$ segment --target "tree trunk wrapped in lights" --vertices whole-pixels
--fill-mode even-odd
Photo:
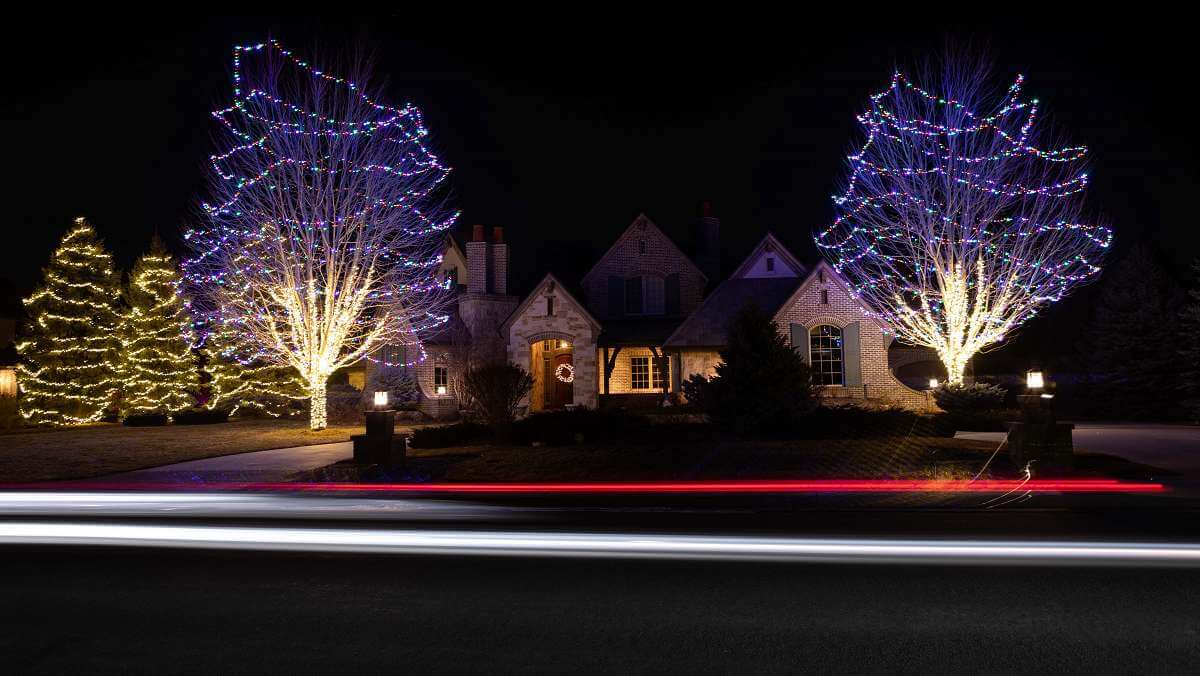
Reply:
[[[198,369],[192,350],[194,340],[190,317],[181,292],[181,276],[174,260],[167,252],[160,239],[156,235],[149,253],[138,259],[130,276],[127,297],[128,310],[122,315],[119,334],[122,345],[119,370],[122,393],[120,409],[122,416],[159,413],[168,414],[193,406],[199,384]]]
[[[112,407],[117,389],[116,366],[120,349],[116,334],[118,319],[119,281],[109,254],[90,225],[81,217],[66,234],[45,269],[43,286],[24,301],[30,321],[17,346],[20,357],[20,413],[28,423],[38,425],[60,425],[98,422]]]
[[[1081,222],[1083,191],[1088,182],[1084,146],[1043,149],[1038,144],[1039,101],[1021,99],[1022,76],[997,101],[989,97],[987,70],[983,66],[947,60],[939,77],[928,77],[920,86],[898,71],[887,88],[871,96],[867,109],[858,116],[867,140],[849,159],[849,175],[843,191],[833,199],[839,213],[831,226],[816,233],[815,243],[871,310],[887,322],[902,341],[935,349],[946,368],[950,384],[961,383],[968,360],[975,354],[999,343],[1014,329],[1100,271],[1097,263],[1113,238],[1110,228]]]
[[[199,325],[207,332],[227,330],[251,350],[248,358],[295,369],[307,385],[312,429],[325,428],[325,386],[333,371],[359,361],[384,345],[418,345],[425,332],[447,320],[443,308],[450,298],[447,286],[438,276],[443,236],[458,215],[444,210],[440,186],[449,171],[428,148],[427,131],[417,108],[384,106],[370,93],[361,67],[352,78],[339,77],[312,66],[273,42],[234,48],[234,104],[214,113],[227,140],[220,153],[213,155],[210,199],[202,205],[207,223],[187,234],[194,252],[184,269],[197,301]]]

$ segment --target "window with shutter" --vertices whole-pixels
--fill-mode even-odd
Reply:
[[[643,289],[642,285],[643,281],[641,277],[630,277],[625,280],[625,314],[629,314],[638,315],[643,314],[644,309],[643,298]]]
[[[648,276],[642,278],[643,282],[644,296],[645,300],[644,307],[644,314],[651,315],[660,315],[664,314],[664,279],[660,277]]]
[[[608,276],[608,316],[613,317],[619,317],[623,315],[625,299],[624,301],[625,282],[621,277],[613,275]]]
[[[680,286],[680,277],[678,273],[672,273],[665,278],[665,288],[664,292],[665,298],[665,314],[673,316],[681,313]]]

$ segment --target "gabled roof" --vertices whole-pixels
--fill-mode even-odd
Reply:
[[[861,299],[854,295],[845,279],[839,274],[825,260],[820,260],[813,267],[809,274],[780,307],[790,306],[819,276],[822,271],[831,283],[838,287],[858,303],[864,318],[869,320],[886,330],[891,330],[887,323],[869,311]]]
[[[689,256],[668,235],[643,213],[641,212],[609,248],[605,253],[581,279],[581,283],[586,284],[587,280],[599,269],[604,262],[614,255],[618,245],[626,239],[635,236],[635,229],[640,225],[653,229],[674,249],[677,254],[703,278],[707,281],[707,277]]]
[[[670,347],[719,347],[725,345],[728,325],[743,309],[751,305],[756,305],[771,316],[789,299],[801,280],[797,277],[765,277],[761,278],[730,278],[720,284],[704,301],[701,306],[678,327],[668,338],[664,344]]]
[[[601,329],[601,325],[587,309],[552,273],[548,273],[530,292],[509,316],[505,320],[501,326],[502,333],[507,334],[510,330],[513,322],[526,311],[536,298],[540,291],[545,287],[548,282],[553,284],[556,292],[576,307],[584,318],[591,324],[598,334]]]
[[[802,277],[808,268],[795,257],[772,233],[768,232],[755,248],[745,257],[737,269],[731,274],[731,278],[745,277],[750,271],[755,261],[765,252],[773,252],[791,269],[797,271],[797,276]]]
[[[773,234],[768,233],[748,255],[730,277],[717,286],[696,311],[691,314],[665,341],[665,345],[673,347],[717,347],[725,345],[728,323],[747,306],[756,305],[765,312],[774,315],[792,295],[801,282],[801,276],[787,276],[746,278],[754,263],[765,251],[773,251],[792,269],[802,274],[806,269]]]

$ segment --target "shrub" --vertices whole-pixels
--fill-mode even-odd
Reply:
[[[769,432],[790,428],[816,406],[810,370],[801,357],[788,345],[769,316],[755,306],[750,306],[739,314],[730,326],[728,347],[720,352],[721,361],[712,379],[695,374],[681,385],[690,403],[709,416],[714,423],[744,432]]]
[[[568,445],[586,441],[645,441],[651,431],[651,425],[645,417],[618,410],[598,410],[576,409],[536,413],[516,422],[511,428],[511,442],[521,444],[541,443],[549,445]]]
[[[362,412],[364,408],[362,394],[358,389],[348,384],[332,384],[327,387],[326,409],[328,422],[350,424],[362,422]]]
[[[364,404],[368,407],[373,407],[373,400],[375,391],[387,391],[389,396],[389,408],[397,410],[404,410],[415,406],[418,399],[418,386],[416,380],[409,369],[380,365],[370,371],[370,376],[362,394]]]
[[[492,436],[490,429],[478,423],[466,421],[454,424],[442,426],[418,428],[412,433],[409,444],[414,448],[442,448],[482,443],[490,440]]]
[[[146,414],[135,414],[126,416],[122,420],[122,424],[129,426],[163,426],[167,424],[168,420],[168,416],[164,413],[148,413]]]
[[[470,412],[497,431],[507,427],[514,420],[521,401],[531,390],[533,381],[530,375],[520,367],[507,363],[496,362],[472,369],[466,372],[462,377],[463,404]]]
[[[194,425],[223,423],[228,422],[230,411],[223,409],[189,409],[175,413],[172,417],[176,425]]]
[[[933,391],[934,398],[939,407],[948,413],[975,413],[998,410],[1003,408],[1006,396],[1006,390],[996,385],[980,383],[969,385],[942,385]]]

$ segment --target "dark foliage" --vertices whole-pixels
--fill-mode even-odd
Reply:
[[[1178,387],[1180,366],[1178,352],[1170,347],[1178,344],[1178,316],[1183,304],[1183,295],[1144,245],[1138,245],[1106,275],[1091,325],[1085,334],[1082,359],[1092,377],[1086,392],[1081,392],[1090,414],[1101,417],[1129,419],[1169,419],[1182,417]]]
[[[1200,259],[1192,265],[1195,272],[1194,286],[1189,292],[1190,301],[1181,314],[1180,323],[1180,345],[1182,389],[1185,397],[1184,404],[1191,422],[1200,423]]]
[[[695,374],[681,385],[690,403],[721,427],[747,433],[768,433],[793,427],[806,414],[813,410],[815,401],[810,369],[796,352],[790,348],[768,315],[752,305],[740,313],[731,324],[728,331],[729,345],[720,352],[721,360],[712,379]]]
[[[531,390],[533,382],[532,378],[526,371],[512,364],[496,362],[471,369],[464,374],[462,380],[463,403],[472,414],[496,430],[510,425],[514,420],[521,401]]]
[[[163,426],[167,424],[168,420],[168,416],[164,413],[149,413],[147,414],[136,414],[127,416],[122,420],[122,424],[129,426]]]
[[[455,424],[440,426],[419,428],[412,433],[409,443],[412,448],[443,448],[476,444],[490,442],[493,436],[491,430],[486,426],[475,422],[463,421]]]
[[[363,421],[362,413],[364,408],[362,391],[347,383],[331,384],[327,387],[327,418],[330,423],[336,423],[351,424]]]
[[[962,384],[944,384],[933,391],[934,398],[939,407],[948,413],[977,413],[997,410],[1003,408],[1008,393],[1005,389],[996,385],[981,383],[975,383],[970,385]]]
[[[229,414],[229,410],[219,409],[189,409],[175,413],[172,417],[176,425],[191,425],[214,424],[228,422]]]
[[[527,417],[515,423],[512,428],[511,439],[514,443],[523,444],[541,443],[548,445],[566,445],[578,443],[600,441],[623,441],[644,442],[651,439],[653,425],[644,416],[619,410],[588,410],[580,409],[539,413]]]

